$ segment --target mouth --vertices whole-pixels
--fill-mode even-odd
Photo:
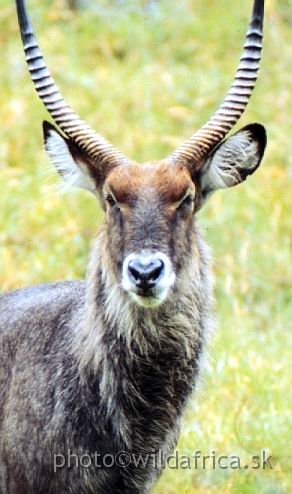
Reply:
[[[169,287],[161,289],[154,282],[153,284],[149,284],[134,286],[127,290],[127,292],[131,299],[141,307],[149,308],[153,308],[157,307],[163,303],[166,299],[169,293]]]
[[[128,292],[131,298],[139,305],[146,308],[153,308],[157,307],[165,300],[166,296],[159,296],[154,292],[156,291],[150,290],[145,291],[143,290],[139,289],[135,291],[130,291]]]
[[[152,284],[140,284],[136,285],[135,292],[138,296],[143,297],[154,297],[155,299],[156,294],[155,285],[156,287],[155,283],[150,283]]]

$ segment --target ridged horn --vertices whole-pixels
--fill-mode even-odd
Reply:
[[[233,82],[223,102],[219,108],[206,124],[202,128],[196,132],[175,151],[169,156],[172,160],[181,162],[186,164],[195,172],[201,165],[206,157],[210,152],[226,135],[235,125],[244,111],[247,105],[255,85],[261,57],[263,30],[264,6],[264,0],[254,0],[251,19],[246,36],[243,53]]]
[[[62,96],[49,71],[40,50],[23,0],[16,0],[17,14],[27,65],[33,82],[38,95],[55,122],[64,133],[68,137],[83,151],[102,175],[105,175],[111,168],[129,162],[126,157],[106,140],[98,134],[76,114],[66,102]]]

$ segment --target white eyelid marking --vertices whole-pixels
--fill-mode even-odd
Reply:
[[[182,199],[181,199],[175,203],[175,207],[176,209],[179,208],[181,204],[185,201],[185,200],[189,195],[192,199],[193,202],[194,200],[194,196],[193,191],[189,188],[188,188]]]
[[[105,189],[103,192],[104,198],[105,203],[106,201],[108,197],[108,196],[112,196],[112,197],[118,206],[119,204],[118,200],[117,200],[115,195],[112,191],[112,190],[108,188],[109,189]]]

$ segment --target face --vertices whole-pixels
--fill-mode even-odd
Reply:
[[[161,304],[169,295],[181,271],[187,272],[189,262],[196,253],[196,243],[194,224],[194,211],[198,209],[215,190],[235,186],[243,181],[258,168],[263,155],[266,143],[265,129],[259,124],[248,125],[224,141],[200,163],[182,165],[170,158],[157,164],[138,165],[133,163],[121,164],[111,163],[110,157],[99,166],[86,155],[69,139],[64,138],[50,123],[45,125],[45,142],[47,151],[65,181],[100,195],[106,212],[106,252],[110,255],[111,267],[117,281],[127,294],[137,303],[145,307],[155,307]],[[191,177],[192,172],[195,184]]]
[[[195,188],[187,168],[179,165],[173,165],[168,162],[164,161],[158,164],[141,165],[131,164],[113,169],[105,181],[102,192],[106,210],[106,221],[108,240],[108,246],[113,264],[116,277],[124,290],[135,302],[144,307],[155,307],[161,304],[167,297],[176,280],[177,276],[184,265],[186,259],[190,256],[193,232],[195,193]]]

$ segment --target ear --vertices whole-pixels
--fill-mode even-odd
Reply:
[[[97,184],[93,174],[93,166],[77,147],[70,139],[63,137],[57,129],[53,125],[46,121],[43,121],[43,127],[45,148],[51,160],[64,181],[70,186],[86,189],[93,193],[97,193]]]
[[[221,143],[213,152],[201,170],[198,178],[202,201],[202,204],[215,190],[234,186],[242,182],[258,168],[263,156],[267,141],[265,128],[259,124],[250,124]]]

